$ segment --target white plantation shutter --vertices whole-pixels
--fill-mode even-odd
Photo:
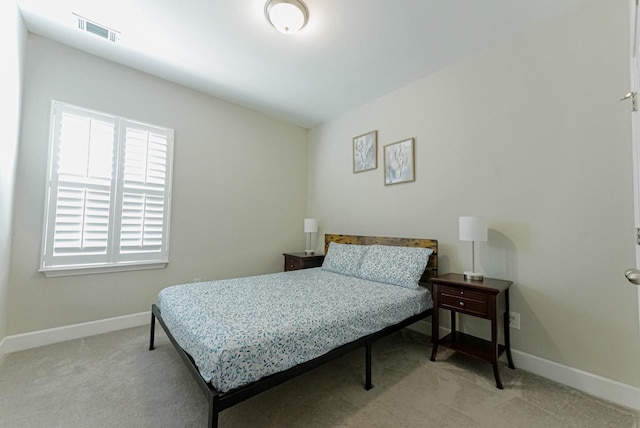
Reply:
[[[149,253],[158,253],[162,251],[166,199],[167,161],[167,144],[168,138],[166,130],[141,125],[134,123],[128,122],[123,126],[126,149],[124,155],[124,178],[122,196],[122,201],[120,241],[120,251],[123,255],[142,252]]]
[[[106,254],[108,243],[109,204],[110,192],[92,190],[84,188],[63,187],[58,187],[53,242],[53,254],[61,256],[68,255],[95,254]]]
[[[48,239],[45,251],[51,258],[76,262],[81,255],[85,261],[100,262],[107,253],[114,146],[115,142],[115,123],[113,117],[68,106],[64,108],[54,108],[53,137],[56,142],[51,148],[51,170],[50,201],[51,212],[47,217],[50,221],[48,229]]]
[[[53,101],[52,114],[48,191],[43,238],[42,271],[61,274],[65,271],[115,267],[128,267],[153,264],[155,268],[168,263],[168,248],[173,130],[154,126]]]

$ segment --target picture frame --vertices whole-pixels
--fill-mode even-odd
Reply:
[[[393,143],[384,146],[384,167],[385,185],[389,185],[415,181],[415,141],[413,137]]]
[[[375,169],[377,168],[377,130],[375,130],[353,138],[353,172],[357,173]]]

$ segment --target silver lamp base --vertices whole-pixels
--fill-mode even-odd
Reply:
[[[482,281],[484,276],[484,273],[466,271],[464,273],[464,279],[469,280],[478,281]]]

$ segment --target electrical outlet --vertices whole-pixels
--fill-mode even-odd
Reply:
[[[509,312],[509,327],[515,329],[520,330],[520,314],[516,312]]]
[[[202,281],[203,280],[199,277],[194,277],[192,280],[193,283],[197,283]]]

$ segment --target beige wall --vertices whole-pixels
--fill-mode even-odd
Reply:
[[[10,272],[8,334],[15,334],[147,311],[161,288],[176,283],[191,282],[193,278],[213,279],[279,271],[283,264],[282,252],[303,250],[305,242],[302,226],[306,205],[307,149],[307,130],[265,116],[36,36],[29,33],[23,103],[22,136],[19,147],[12,268]],[[165,269],[56,278],[46,278],[38,272],[44,203],[50,104],[51,98],[173,128],[175,132],[175,154],[169,267]]]
[[[632,164],[629,105],[617,101],[629,89],[628,28],[627,1],[592,2],[590,6],[564,20],[522,32],[521,36],[472,57],[341,116],[311,131],[308,214],[319,218],[325,232],[432,238],[440,240],[440,273],[470,268],[470,244],[457,241],[459,215],[486,215],[490,226],[489,242],[479,244],[479,264],[488,276],[514,280],[511,309],[521,314],[521,330],[512,330],[514,349],[635,386],[640,386],[640,341],[637,292],[623,277],[623,271],[634,264]],[[416,137],[416,182],[385,187],[383,183],[382,146],[410,137]],[[379,132],[378,169],[353,175],[351,138],[375,129]],[[482,321],[465,320],[465,328],[475,332],[487,327]]]
[[[9,269],[11,257],[11,245],[13,210],[14,206],[13,200],[17,162],[22,86],[24,70],[24,61],[27,33],[15,3],[11,1],[0,2],[0,37],[3,41],[0,45],[0,54],[3,59],[2,71],[0,75],[0,128],[1,132],[0,139],[0,342],[7,334],[8,293],[9,285]]]

